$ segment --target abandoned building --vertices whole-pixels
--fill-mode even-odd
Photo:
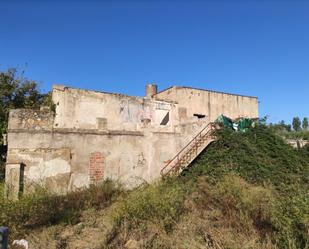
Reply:
[[[17,197],[20,193],[29,191],[37,184],[43,185],[51,191],[58,193],[64,193],[88,186],[92,183],[100,182],[105,179],[111,179],[119,181],[130,188],[144,182],[150,182],[160,176],[160,171],[169,162],[208,124],[216,119],[219,115],[223,114],[234,119],[239,117],[258,118],[258,98],[193,88],[174,86],[159,92],[155,84],[147,84],[145,97],[136,97],[119,94],[84,90],[66,87],[62,85],[54,85],[52,91],[52,99],[55,106],[54,112],[48,109],[34,110],[18,109],[10,111],[8,133],[8,151],[6,169],[6,183],[9,195]]]

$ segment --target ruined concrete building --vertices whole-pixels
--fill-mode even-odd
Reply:
[[[37,184],[41,184],[50,190],[59,193],[64,193],[88,186],[106,179],[118,180],[128,187],[133,187],[144,182],[150,182],[160,176],[160,170],[170,160],[201,130],[210,122],[215,120],[221,114],[234,118],[245,117],[258,118],[258,98],[186,87],[178,87],[174,86],[157,93],[156,85],[147,84],[145,97],[136,97],[119,94],[76,89],[58,85],[53,85],[52,98],[55,105],[55,112],[46,109],[36,110],[17,109],[10,111],[8,133],[8,152],[6,168],[6,181],[10,195],[17,196],[22,192],[27,192]]]

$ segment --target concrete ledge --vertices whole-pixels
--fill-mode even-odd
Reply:
[[[8,133],[21,133],[40,134],[44,134],[44,133],[48,134],[52,133],[67,134],[84,134],[103,135],[116,135],[123,136],[121,135],[138,136],[144,136],[144,133],[139,131],[126,131],[118,130],[102,131],[87,129],[81,129],[61,128],[55,128],[53,129],[36,130],[32,129],[8,129]]]

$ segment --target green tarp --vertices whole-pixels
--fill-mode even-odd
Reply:
[[[229,118],[223,115],[221,115],[217,118],[216,122],[222,124],[224,127],[233,129],[233,121]]]
[[[253,120],[247,118],[243,118],[239,120],[238,121],[238,131],[245,132],[250,128],[255,126],[253,125],[255,124]]]
[[[252,119],[247,118],[243,118],[236,120],[238,121],[233,122],[233,120],[223,115],[221,115],[217,118],[216,122],[222,124],[224,127],[232,129],[236,131],[245,132],[249,129],[249,128],[254,127],[255,123]]]

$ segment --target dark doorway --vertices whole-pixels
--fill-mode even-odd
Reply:
[[[25,166],[27,166],[23,163],[21,163],[20,166],[20,171],[19,184],[19,188],[18,197],[21,197],[23,195],[24,189],[24,176]]]

